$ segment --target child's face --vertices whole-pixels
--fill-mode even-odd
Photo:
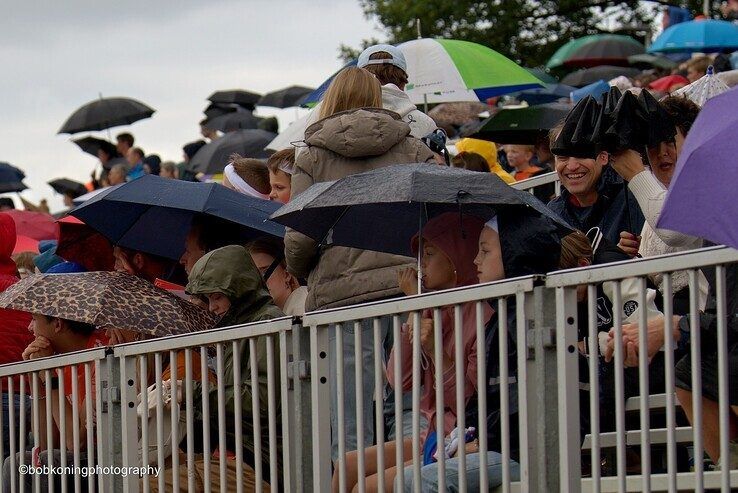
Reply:
[[[207,295],[208,301],[208,307],[209,311],[221,317],[227,313],[231,306],[230,300],[222,293],[218,292],[219,293],[211,293]]]
[[[449,258],[438,248],[433,243],[427,242],[423,246],[423,251],[421,259],[422,275],[422,281],[423,287],[427,290],[437,290],[448,289],[456,287],[456,273],[453,265]]]
[[[500,280],[505,278],[504,268],[502,260],[502,255],[498,233],[488,227],[483,227],[479,239],[479,250],[474,262],[477,267],[478,278],[480,283],[490,282]]]
[[[276,173],[269,170],[269,179],[271,188],[270,195],[270,200],[279,202],[285,204],[289,202],[291,194],[291,176],[283,171],[279,170]]]

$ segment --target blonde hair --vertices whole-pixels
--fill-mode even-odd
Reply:
[[[320,119],[325,118],[342,111],[366,107],[382,108],[382,100],[381,86],[379,80],[364,68],[350,67],[341,71],[333,80],[324,95],[320,112]]]

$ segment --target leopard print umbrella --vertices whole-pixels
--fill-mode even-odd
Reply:
[[[0,294],[0,307],[92,324],[99,329],[120,329],[155,336],[189,333],[213,328],[219,319],[214,315],[144,280],[123,272],[87,272],[63,274],[36,274],[21,280]]]

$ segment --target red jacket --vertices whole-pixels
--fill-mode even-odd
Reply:
[[[22,352],[35,337],[28,329],[31,319],[31,314],[14,310],[0,309],[0,364],[22,361]],[[16,230],[14,221],[9,215],[0,213],[0,293],[19,280],[16,266],[11,257],[16,241]],[[16,376],[13,380],[13,392],[18,394],[20,386],[20,378]],[[7,378],[1,378],[0,387],[3,392],[7,392]],[[30,389],[26,384],[26,393],[30,393]]]

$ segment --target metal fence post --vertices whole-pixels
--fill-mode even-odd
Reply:
[[[579,477],[575,479],[566,476],[573,471],[580,471],[578,452],[575,457],[561,455],[560,439],[564,435],[568,435],[571,431],[560,428],[561,423],[576,423],[574,436],[567,436],[561,444],[566,444],[567,452],[571,442],[577,442],[578,449],[579,428],[578,395],[578,373],[576,353],[570,355],[567,337],[572,334],[576,340],[576,324],[573,331],[557,332],[557,318],[564,315],[557,313],[556,293],[554,289],[536,286],[532,296],[527,296],[525,308],[527,327],[526,345],[528,350],[527,369],[527,384],[525,390],[525,404],[527,408],[527,431],[528,443],[520,446],[527,446],[529,462],[528,491],[578,491]],[[557,346],[563,351],[562,362],[567,369],[566,377],[574,379],[569,382],[561,382],[559,372],[559,358]],[[570,397],[569,403],[561,401]],[[565,389],[559,389],[559,385],[564,385]],[[574,366],[569,364],[573,358]],[[576,341],[572,344],[576,350]],[[573,464],[565,463],[571,460]]]
[[[100,395],[101,403],[97,428],[99,450],[97,454],[99,467],[111,466],[115,463],[116,443],[121,441],[116,436],[115,429],[120,427],[115,418],[115,392],[118,388],[119,372],[113,370],[118,364],[110,349],[104,359],[100,360],[99,373]],[[116,490],[116,478],[111,474],[102,474],[98,479],[101,490],[106,492],[117,491],[122,491],[122,481],[118,484]],[[120,415],[118,411],[118,423],[120,423]],[[118,373],[118,379],[114,374]]]
[[[328,334],[329,326],[310,327],[310,361],[311,399],[315,406],[311,410],[312,420],[312,429],[303,426],[304,440],[312,445],[312,481],[313,491],[329,491],[331,487],[331,432],[330,417],[331,413],[330,404],[331,400],[330,389],[329,361],[328,356],[329,349]]]
[[[118,404],[122,419],[117,423],[120,427],[121,447],[120,463],[116,462],[115,466],[128,467],[141,465],[138,455],[138,418],[137,414],[138,392],[139,387],[145,391],[146,385],[139,385],[135,357],[122,357],[117,359],[120,376],[120,400]],[[130,493],[138,493],[140,488],[140,479],[137,475],[130,476],[126,473],[123,477],[123,491]],[[160,470],[160,474],[165,473]]]

